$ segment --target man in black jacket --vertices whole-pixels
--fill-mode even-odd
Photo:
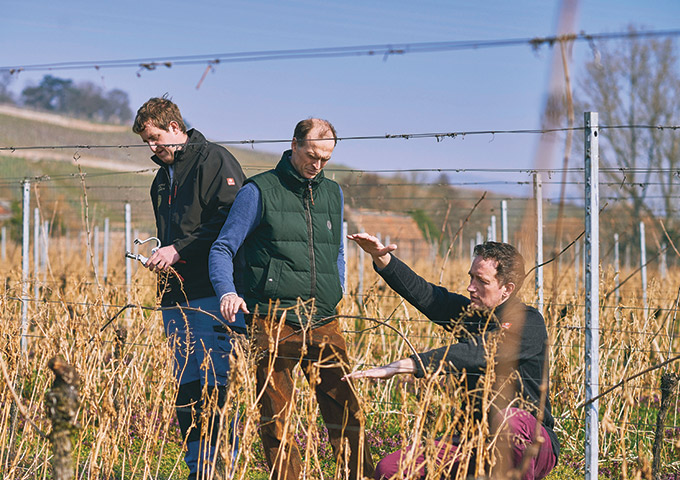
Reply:
[[[526,463],[523,479],[537,479],[545,477],[555,465],[559,452],[559,442],[553,430],[554,424],[548,397],[542,410],[540,388],[543,381],[547,349],[547,332],[542,315],[535,309],[520,302],[516,297],[524,279],[524,259],[514,247],[506,243],[488,242],[476,246],[470,271],[469,298],[449,292],[444,288],[425,281],[391,253],[397,245],[384,246],[376,237],[363,233],[348,236],[373,257],[375,268],[388,285],[434,322],[449,329],[455,326],[462,327],[464,333],[457,343],[396,361],[384,366],[352,373],[344,378],[369,378],[388,379],[397,374],[412,374],[419,378],[437,371],[466,375],[468,389],[473,392],[479,378],[487,369],[487,346],[493,336],[499,338],[495,359],[497,384],[504,384],[503,379],[517,378],[511,388],[502,388],[494,397],[489,417],[509,431],[512,442],[508,446],[514,467],[519,467],[529,445],[534,444],[540,448]],[[401,463],[406,451],[398,451],[384,458],[377,466],[375,479],[388,478],[405,468]],[[456,446],[443,440],[439,442],[438,461],[456,465]],[[425,477],[425,458],[421,455],[412,467],[421,477]],[[482,419],[481,397],[474,398],[474,411],[477,421]],[[542,425],[537,425],[537,417],[542,419]]]
[[[133,129],[154,153],[152,160],[160,167],[151,187],[151,195],[157,226],[157,235],[163,245],[147,260],[146,267],[158,273],[158,289],[161,300],[165,330],[175,355],[174,373],[179,386],[176,402],[178,422],[187,445],[185,460],[190,471],[189,479],[204,477],[215,460],[214,449],[220,424],[216,411],[202,416],[201,410],[209,401],[201,396],[205,386],[209,397],[216,395],[218,408],[224,404],[229,367],[229,354],[232,348],[231,340],[219,318],[220,314],[219,302],[209,278],[208,259],[210,248],[220,231],[235,197],[245,178],[239,162],[224,147],[208,142],[202,134],[194,129],[187,131],[178,107],[171,100],[164,98],[150,98],[137,112]],[[246,331],[244,321],[241,315],[230,329]],[[213,316],[200,313],[197,309],[209,312]]]

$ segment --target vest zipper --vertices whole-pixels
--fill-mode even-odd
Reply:
[[[311,181],[308,181],[308,189],[309,195],[311,202],[312,205],[314,205],[313,192],[312,188]]]
[[[314,247],[312,219],[310,201],[312,206],[314,205],[312,193],[312,188],[311,181],[308,181],[308,187],[307,192],[309,196],[304,196],[304,202],[308,234],[308,244],[310,263],[310,278],[311,282],[310,289],[310,298],[314,298],[316,291],[316,271]]]

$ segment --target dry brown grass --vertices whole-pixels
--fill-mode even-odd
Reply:
[[[30,324],[27,353],[20,351],[21,286],[19,248],[1,268],[7,277],[0,295],[0,307],[4,313],[0,331],[3,341],[1,356],[12,382],[0,381],[0,470],[6,479],[50,478],[48,442],[14,410],[9,388],[16,390],[30,417],[44,431],[49,430],[41,403],[52,379],[46,363],[53,355],[60,354],[80,372],[82,404],[78,419],[81,427],[74,436],[79,478],[181,478],[184,473],[180,440],[174,419],[175,386],[159,313],[150,309],[131,308],[104,332],[98,330],[126,301],[122,256],[112,248],[109,285],[96,281],[83,244],[54,238],[50,244],[50,267],[45,284],[41,282],[40,298],[28,302]],[[469,411],[460,410],[465,389],[455,378],[441,376],[418,380],[396,378],[386,382],[354,382],[362,402],[374,457],[423,438],[422,449],[431,463],[434,438],[459,430],[464,441],[461,450],[465,458],[475,448],[490,462],[494,445],[484,424],[473,423]],[[625,286],[622,305],[616,307],[611,299],[601,308],[601,390],[680,351],[674,307],[680,275],[673,271],[668,281],[651,280],[648,304],[661,309],[659,315],[645,315],[640,306],[638,290],[632,282]],[[546,316],[551,342],[551,397],[563,450],[562,462],[577,473],[583,457],[583,409],[577,407],[584,400],[583,293],[574,291],[575,281],[571,268],[563,268],[555,295],[548,288],[552,283],[550,268],[546,270]],[[355,368],[384,364],[412,353],[403,338],[363,317],[387,320],[420,351],[444,345],[452,339],[386,288],[367,265],[365,301],[361,308],[354,299],[356,260],[350,256],[350,290],[341,306],[342,322]],[[626,478],[648,471],[661,369],[635,379],[601,399],[600,455],[614,476]],[[253,354],[241,338],[224,419],[241,412],[241,444],[233,472],[236,478],[266,478],[257,437],[258,416]],[[318,412],[303,375],[299,374],[299,394],[290,418],[290,428],[303,436],[307,478],[343,478],[343,472],[335,472],[326,441],[318,426]],[[663,460],[667,472],[677,471],[680,446],[678,398],[668,419],[669,436],[665,439]],[[134,278],[132,303],[146,307],[155,307],[153,279],[149,272],[139,269]],[[467,262],[448,262],[442,283],[457,291],[465,290]],[[427,278],[439,278],[440,261],[420,261],[413,267]],[[483,394],[488,402],[495,373],[488,370]],[[601,291],[611,289],[612,273],[606,270],[601,279]],[[432,463],[428,478],[437,478],[441,470]],[[224,456],[231,449],[225,434],[222,441]],[[124,328],[126,337],[118,340],[115,329]],[[532,301],[528,284],[523,290],[526,301]],[[668,368],[677,372],[677,363]]]

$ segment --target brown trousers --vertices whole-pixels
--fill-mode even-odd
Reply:
[[[346,469],[351,480],[374,476],[374,467],[360,417],[359,404],[349,384],[341,379],[349,369],[346,345],[336,320],[321,326],[302,330],[283,323],[255,317],[253,340],[260,356],[257,367],[257,380],[258,392],[262,392],[260,403],[261,420],[260,433],[267,462],[272,471],[271,478],[279,480],[297,480],[302,478],[303,463],[299,449],[294,439],[295,425],[292,421],[294,384],[292,374],[294,367],[299,363],[309,383],[314,386],[317,402],[328,431],[329,439],[337,462],[336,477],[345,478]]]

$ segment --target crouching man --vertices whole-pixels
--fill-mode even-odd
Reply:
[[[388,379],[398,374],[409,374],[420,378],[439,369],[447,373],[462,375],[465,371],[468,389],[474,392],[478,380],[487,368],[488,336],[503,333],[495,357],[496,373],[502,372],[502,378],[517,378],[512,388],[504,388],[495,396],[487,415],[509,439],[507,450],[511,458],[503,465],[519,468],[526,453],[532,458],[526,463],[523,479],[542,479],[556,465],[560,444],[553,430],[554,422],[548,398],[540,411],[540,389],[544,376],[545,358],[547,354],[547,332],[543,316],[534,308],[523,304],[516,295],[525,277],[524,260],[514,247],[506,243],[486,242],[475,247],[473,260],[469,272],[468,298],[426,281],[391,253],[397,245],[384,246],[375,236],[362,233],[347,236],[373,257],[374,268],[389,286],[435,323],[448,328],[459,325],[465,333],[456,343],[393,362],[387,365],[349,374],[346,379],[368,378]],[[382,459],[376,469],[375,479],[390,478],[399,472],[415,474],[415,478],[425,478],[425,459],[422,455],[406,469],[402,464],[409,450],[405,449],[393,453]],[[458,461],[456,439],[440,439],[438,443],[438,465],[448,464],[456,471]],[[482,420],[481,396],[476,396],[474,409],[476,420]],[[536,452],[527,453],[531,444],[538,447]]]

